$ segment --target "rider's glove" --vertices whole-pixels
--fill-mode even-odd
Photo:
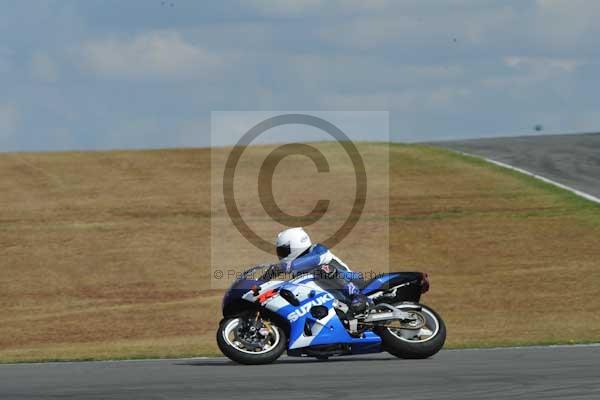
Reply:
[[[281,268],[281,264],[279,263],[274,263],[276,264],[271,264],[270,269],[272,273],[276,275],[277,274],[284,272],[285,271]]]
[[[270,264],[268,274],[273,278],[279,274],[288,272],[287,265],[289,263],[278,263],[274,264]]]
[[[292,262],[281,262],[277,264],[274,264],[280,273],[289,273],[292,271],[291,266],[292,266]]]

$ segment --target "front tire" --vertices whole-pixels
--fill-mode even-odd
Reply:
[[[244,346],[243,341],[239,339],[239,327],[249,317],[245,316],[238,316],[225,319],[220,323],[216,337],[218,346],[222,353],[230,359],[240,364],[255,365],[272,363],[279,358],[286,348],[287,338],[284,330],[272,323],[264,324],[268,326],[269,332],[265,338],[264,345],[258,348]]]
[[[404,329],[397,329],[386,326],[376,328],[376,333],[381,337],[383,349],[397,357],[405,359],[424,359],[432,356],[441,350],[445,342],[446,336],[446,329],[445,324],[441,317],[432,309],[422,305],[421,313],[426,321],[426,327],[416,331],[412,331]],[[423,331],[424,335],[420,335]]]

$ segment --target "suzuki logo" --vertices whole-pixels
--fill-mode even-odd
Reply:
[[[308,313],[310,309],[314,306],[318,306],[323,304],[334,299],[333,295],[326,293],[311,301],[303,305],[299,308],[289,313],[287,317],[290,322],[295,322],[301,317]]]

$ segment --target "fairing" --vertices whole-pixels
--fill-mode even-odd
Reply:
[[[235,282],[225,295],[223,302],[223,312],[225,316],[230,316],[252,307],[265,310],[269,315],[275,316],[278,321],[285,324],[288,335],[288,353],[293,354],[307,353],[311,349],[335,346],[345,349],[348,354],[381,352],[381,338],[369,330],[359,337],[352,337],[345,328],[334,307],[335,300],[333,295],[321,288],[314,280],[313,275],[304,275],[298,278],[287,281],[266,281],[243,278]],[[380,276],[368,282],[361,282],[361,291],[368,296],[379,292],[388,293],[393,289],[396,296],[407,301],[418,301],[420,296],[422,273],[393,273]],[[311,307],[326,307],[328,313],[318,319],[311,314]],[[293,305],[284,297],[294,295]],[[282,291],[289,291],[283,296]]]

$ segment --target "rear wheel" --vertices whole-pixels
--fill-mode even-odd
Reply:
[[[405,309],[415,317],[415,322],[400,324],[400,321],[394,321],[392,324],[376,328],[376,332],[382,339],[382,345],[385,350],[394,355],[400,358],[411,359],[421,359],[430,357],[440,351],[445,342],[446,336],[446,328],[442,319],[434,310],[421,304],[421,311]],[[401,307],[401,303],[395,306]]]
[[[287,340],[284,330],[272,323],[261,318],[259,313],[254,314],[245,314],[223,320],[220,324],[216,337],[218,346],[225,356],[236,362],[243,364],[265,364],[273,362],[285,351]]]

